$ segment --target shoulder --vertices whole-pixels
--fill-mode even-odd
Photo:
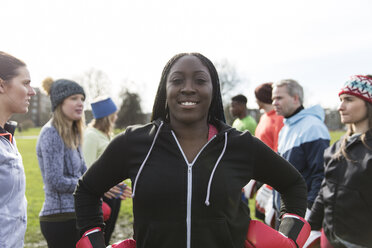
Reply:
[[[44,138],[56,136],[59,136],[59,134],[56,128],[49,122],[43,126],[40,132],[39,138]]]
[[[40,134],[38,138],[38,146],[41,144],[50,144],[50,143],[63,145],[63,141],[58,132],[56,128],[49,122],[48,123],[44,125],[40,132]]]
[[[91,127],[87,127],[84,131],[84,139],[98,139],[100,135],[104,135],[99,133],[101,132],[95,128]]]
[[[116,144],[121,143],[119,144],[126,143],[133,144],[145,141],[149,141],[153,139],[160,126],[158,123],[157,123],[152,122],[147,124],[141,125],[137,125],[129,126],[121,133],[114,137],[112,141],[112,143]]]
[[[323,139],[330,139],[328,128],[326,127],[325,123],[316,117],[311,115],[306,115],[297,122],[292,125],[292,126],[288,127],[289,129],[294,131],[298,135],[310,140],[322,138]]]

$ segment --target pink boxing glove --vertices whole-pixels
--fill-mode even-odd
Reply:
[[[279,227],[279,232],[280,232],[286,236],[296,242],[297,247],[302,248],[306,242],[310,234],[311,228],[310,224],[303,218],[295,214],[285,213],[281,219],[281,223]]]
[[[102,207],[103,217],[104,221],[106,221],[110,218],[111,212],[111,208],[106,202],[102,201]]]
[[[245,248],[302,248],[308,237],[310,232],[310,225],[302,217],[292,214],[285,214],[282,219],[281,224],[279,228],[279,232],[263,223],[259,221],[253,220],[250,221],[248,232],[246,238],[245,244]]]
[[[295,242],[274,229],[259,221],[251,220],[250,222],[248,231],[245,243],[245,248],[297,248]]]
[[[136,241],[132,239],[126,239],[126,240],[119,242],[116,243],[107,247],[108,248],[136,248]]]

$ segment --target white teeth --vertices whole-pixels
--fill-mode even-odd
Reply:
[[[194,102],[181,102],[182,105],[189,106],[196,105],[196,103]]]

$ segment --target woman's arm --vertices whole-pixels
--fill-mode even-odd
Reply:
[[[307,188],[304,180],[296,168],[287,161],[261,142],[260,140],[253,138],[256,150],[254,177],[259,181],[266,183],[271,186],[276,190],[281,193],[282,200],[281,209],[281,216],[285,213],[292,213],[304,217],[307,205]]]
[[[115,138],[108,146],[104,152],[100,157],[87,171],[78,182],[74,195],[75,199],[75,208],[77,219],[77,224],[82,233],[94,227],[103,227],[103,222],[101,206],[101,200],[102,195],[115,185],[128,178],[128,170],[126,162],[127,160],[126,155],[128,152],[129,146],[126,145],[126,136],[123,134]]]

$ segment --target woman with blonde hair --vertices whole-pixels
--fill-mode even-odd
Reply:
[[[14,133],[16,126],[14,122],[8,121],[13,114],[28,112],[31,96],[35,96],[35,92],[30,84],[31,80],[30,75],[25,63],[9,54],[0,51],[0,247],[5,248],[16,248],[23,247],[24,243],[24,239],[27,223],[27,201],[25,195],[25,189],[26,187],[24,169],[21,155],[18,151],[14,137]]]
[[[341,122],[347,125],[348,129],[346,133],[341,139],[325,150],[324,156],[325,170],[325,176],[321,188],[312,208],[309,220],[312,230],[318,231],[322,229],[321,240],[321,248],[342,248],[347,247],[360,248],[371,247],[372,241],[372,165],[372,76],[355,75],[351,77],[344,85],[339,93],[340,100],[340,104],[338,109],[341,117]]]
[[[84,115],[83,108],[85,97],[85,93],[83,89],[80,85],[73,81],[65,79],[61,79],[54,81],[50,78],[43,80],[43,88],[50,96],[53,114],[51,120],[42,127],[37,144],[37,156],[44,183],[45,199],[42,209],[39,215],[41,231],[47,242],[49,248],[70,248],[74,247],[78,239],[78,232],[76,228],[76,218],[75,214],[73,193],[79,178],[86,170],[86,166],[82,155],[81,148],[84,125]]]
[[[84,132],[84,140],[82,148],[84,158],[87,165],[89,167],[96,161],[106,148],[113,136],[113,130],[115,122],[117,118],[117,107],[110,97],[102,97],[96,99],[91,103],[93,118]],[[113,233],[120,209],[121,200],[123,200],[131,195],[131,188],[127,186],[122,182],[115,186],[109,191],[104,194],[103,200],[111,209],[110,218],[105,221],[104,236],[106,245],[108,245],[112,234]]]

